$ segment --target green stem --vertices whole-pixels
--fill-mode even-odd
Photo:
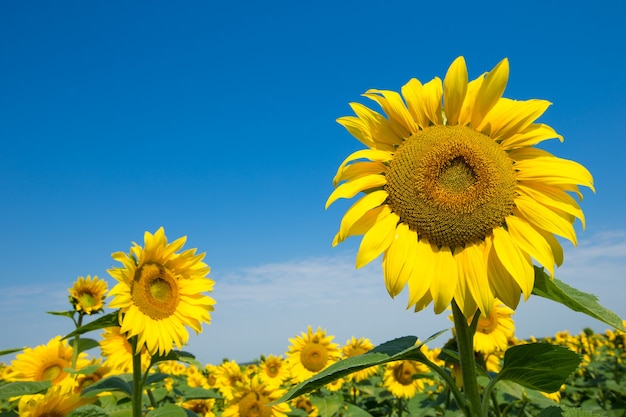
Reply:
[[[475,360],[475,356],[473,346],[473,332],[475,328],[475,323],[472,323],[472,328],[468,325],[467,320],[454,300],[452,300],[452,306],[457,344],[461,369],[463,384],[463,389],[467,403],[466,404],[468,417],[483,417],[477,379]],[[478,310],[475,315],[475,319],[480,313]]]
[[[463,409],[467,408],[465,399],[462,393],[457,386],[456,383],[450,374],[449,374],[443,369],[435,364],[425,357],[419,360],[440,376],[446,383],[450,391],[453,395],[459,407],[459,408]]]
[[[76,370],[77,359],[79,354],[78,349],[79,342],[80,338],[80,334],[76,334],[73,340],[72,363],[72,370]],[[80,328],[82,325],[83,316],[82,312],[78,312],[78,319],[79,320],[75,321],[75,325],[76,329]]]
[[[132,336],[129,340],[132,346],[133,356],[132,362],[133,366],[132,403],[132,417],[142,417],[142,405],[143,383],[141,364],[141,349],[138,348],[137,343],[137,336]]]

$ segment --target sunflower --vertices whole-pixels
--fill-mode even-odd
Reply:
[[[60,385],[55,385],[49,388],[45,394],[25,395],[21,396],[18,405],[19,416],[24,417],[65,417],[77,408],[94,402],[98,397],[84,398],[77,393],[73,393],[73,385],[70,379]]]
[[[534,122],[552,103],[537,99],[518,101],[502,97],[509,76],[509,63],[505,58],[489,72],[469,82],[464,57],[459,57],[452,63],[443,81],[437,77],[424,85],[414,78],[402,87],[401,92],[370,89],[363,95],[379,104],[387,118],[359,103],[350,103],[356,116],[341,117],[337,121],[368,148],[352,153],[340,166],[334,180],[335,189],[328,198],[326,208],[340,198],[352,198],[362,191],[364,195],[346,211],[334,240],[333,246],[353,235],[363,235],[355,265],[360,268],[381,255],[386,287],[393,298],[408,284],[409,292],[408,305],[419,311],[434,301],[434,311],[439,315],[454,299],[467,318],[477,309],[489,315],[495,296],[515,310],[522,293],[527,300],[534,285],[533,259],[554,275],[554,266],[563,263],[563,251],[554,234],[577,243],[573,223],[577,217],[584,224],[584,215],[570,192],[582,197],[578,185],[593,188],[593,180],[586,168],[575,162],[558,158],[533,146],[549,138],[564,139],[548,125]]]
[[[482,353],[486,355],[498,351],[505,351],[508,346],[509,339],[513,337],[515,328],[512,316],[514,311],[496,299],[489,315],[478,312],[475,314],[480,314],[474,336],[474,351]],[[467,321],[471,321],[471,318]]]
[[[207,417],[214,417],[215,415],[213,410],[215,405],[216,400],[212,398],[210,399],[195,399],[186,401],[181,404],[182,408],[189,410],[196,414],[200,416]]]
[[[294,382],[298,383],[303,381],[318,373],[339,359],[340,353],[337,344],[331,343],[334,336],[326,336],[326,331],[318,327],[317,331],[314,334],[309,324],[307,332],[295,337],[289,339],[290,345],[286,354],[290,364],[292,377]]]
[[[88,275],[86,278],[82,277],[78,277],[77,281],[73,285],[73,287],[68,289],[70,294],[69,298],[76,311],[89,315],[102,311],[104,307],[104,300],[108,289],[108,285],[106,281],[98,278],[97,276],[92,277]]]
[[[249,379],[246,374],[242,371],[241,366],[236,361],[232,360],[231,361],[223,363],[216,368],[214,373],[215,377],[215,386],[226,400],[231,400],[235,397],[233,393],[237,384],[243,383]]]
[[[224,417],[286,417],[290,409],[289,405],[284,403],[269,405],[268,404],[280,398],[287,390],[271,388],[264,384],[257,375],[253,377],[242,381],[236,384],[233,397],[227,404],[226,408],[221,415]]]
[[[368,338],[358,338],[353,337],[342,347],[341,351],[344,358],[361,355],[373,349],[375,347]],[[365,380],[374,375],[378,372],[378,366],[373,366],[348,375],[347,378],[351,381],[360,382]]]
[[[390,362],[385,365],[383,376],[383,385],[390,393],[399,398],[403,398],[408,399],[414,396],[418,392],[424,390],[424,380],[417,377],[428,372],[428,368],[424,365],[418,362],[409,360],[403,360],[401,361]]]
[[[120,374],[132,372],[132,347],[125,335],[120,332],[119,326],[105,328],[102,334],[102,339],[99,343],[102,355],[105,359],[105,365],[111,368],[112,373]],[[150,362],[151,357],[145,346],[142,350],[142,372],[145,372]]]
[[[16,355],[16,357],[11,363],[11,373],[6,377],[13,381],[49,381],[54,385],[59,384],[71,375],[65,369],[72,367],[72,363],[73,349],[65,340],[61,340],[61,336],[56,336],[45,345],[40,345],[33,348],[27,348],[21,353]],[[76,369],[81,369],[90,364],[85,353],[79,353],[76,365]]]
[[[184,245],[186,236],[169,243],[161,226],[154,235],[146,231],[144,238],[144,248],[134,242],[129,254],[118,252],[112,255],[114,259],[122,263],[123,267],[109,270],[110,275],[118,281],[110,293],[113,298],[109,307],[120,309],[121,332],[129,337],[138,336],[138,346],[146,346],[151,355],[157,353],[166,354],[172,349],[174,343],[179,349],[188,342],[189,333],[185,326],[191,327],[196,333],[202,332],[202,322],[209,323],[215,301],[203,293],[211,291],[215,282],[206,277],[210,270],[202,260],[205,254],[196,254],[196,248],[177,253]]]
[[[271,355],[262,357],[258,367],[258,373],[260,380],[269,386],[277,388],[281,386],[283,382],[289,378],[290,374],[286,361],[280,356]]]

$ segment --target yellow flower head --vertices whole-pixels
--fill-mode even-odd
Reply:
[[[363,354],[373,349],[375,347],[368,338],[358,338],[352,337],[341,349],[343,357],[346,358]],[[365,380],[374,375],[378,372],[378,366],[373,366],[348,375],[347,378],[356,382],[360,382]]]
[[[45,394],[27,395],[21,396],[18,405],[19,417],[65,417],[78,407],[92,403],[97,399],[97,397],[87,398],[82,398],[79,393],[74,393],[72,381],[68,380],[67,382],[60,385],[52,385]]]
[[[288,349],[287,355],[291,368],[291,372],[294,382],[298,383],[303,381],[318,373],[335,362],[340,358],[340,352],[336,343],[331,343],[334,336],[326,336],[326,331],[318,327],[317,331],[313,332],[311,326],[308,326],[307,334],[303,332],[300,336],[288,339],[291,344]]]
[[[508,307],[502,304],[499,300],[495,300],[494,305],[489,315],[481,314],[478,320],[476,331],[474,335],[474,351],[489,354],[496,351],[505,351],[509,343],[509,339],[513,337],[515,328],[512,316],[515,312]],[[468,319],[470,323],[472,318]]]
[[[78,277],[72,288],[68,289],[70,294],[69,298],[76,311],[89,315],[102,311],[104,307],[104,300],[108,289],[108,285],[106,281],[98,278],[97,276],[92,277],[88,275],[86,278],[82,277]]]
[[[105,359],[105,364],[110,368],[112,373],[117,374],[128,373],[132,372],[132,357],[133,355],[132,348],[126,336],[120,332],[119,326],[105,328],[102,334],[102,339],[99,343],[102,355]],[[142,350],[142,372],[145,372],[150,362],[151,357],[145,346]]]
[[[285,360],[280,356],[271,355],[262,357],[258,367],[258,374],[261,381],[270,387],[274,387],[277,388],[281,386],[285,380],[287,380],[290,376],[289,368]]]
[[[71,368],[72,364],[73,349],[65,340],[61,340],[61,336],[57,336],[44,345],[40,345],[34,348],[27,348],[21,353],[16,355],[16,359],[11,362],[11,373],[6,377],[13,381],[50,381],[55,386],[70,376],[64,369]],[[89,365],[89,361],[86,357],[86,353],[79,353],[76,365],[77,370]]]
[[[215,378],[215,386],[226,400],[231,400],[235,397],[233,393],[237,384],[244,384],[249,378],[242,370],[240,365],[236,361],[233,360],[223,363],[216,367],[214,372]]]
[[[333,244],[338,244],[351,235],[363,235],[356,261],[356,267],[362,267],[381,255],[386,287],[393,298],[408,284],[410,305],[418,312],[433,301],[435,313],[440,314],[454,299],[467,318],[478,308],[489,315],[496,296],[511,308],[516,308],[522,293],[527,300],[534,285],[533,258],[553,275],[555,266],[563,262],[562,249],[554,234],[577,243],[573,224],[576,217],[584,223],[583,213],[570,193],[581,195],[578,186],[593,188],[592,176],[583,166],[575,162],[558,158],[533,146],[547,139],[562,137],[549,126],[535,121],[552,103],[537,99],[518,101],[502,97],[509,75],[509,63],[505,58],[490,71],[469,82],[464,57],[459,57],[452,63],[443,81],[438,77],[424,84],[413,78],[398,92],[370,89],[363,95],[379,104],[386,117],[358,103],[350,103],[357,116],[340,117],[337,121],[368,148],[351,154],[340,166],[334,180],[336,188],[329,197],[326,207],[341,198],[351,198],[362,192],[363,196],[346,211]]]
[[[113,254],[113,258],[124,265],[120,268],[115,268],[108,271],[118,282],[110,292],[113,298],[109,307],[120,309],[121,332],[129,337],[138,336],[138,346],[145,346],[151,354],[160,353],[166,354],[172,349],[174,344],[180,349],[188,340],[189,335],[186,326],[190,327],[197,333],[202,332],[202,323],[209,323],[215,301],[203,293],[212,291],[215,282],[208,278],[209,268],[202,260],[205,254],[197,254],[195,249],[178,252],[184,245],[186,236],[168,244],[163,228],[159,228],[154,235],[146,231],[144,237],[144,248],[134,242],[129,254],[118,252]]]
[[[226,408],[222,414],[223,417],[285,417],[290,410],[289,404],[283,403],[268,406],[267,404],[281,397],[287,391],[280,389],[276,389],[269,387],[262,382],[257,375],[249,379],[246,379],[236,384],[233,397],[227,404]]]
[[[390,393],[399,398],[403,398],[408,399],[424,389],[424,380],[416,376],[427,373],[429,369],[424,365],[416,361],[404,360],[386,364],[383,376],[383,385]]]

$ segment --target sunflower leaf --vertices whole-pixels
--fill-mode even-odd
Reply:
[[[87,406],[82,406],[72,411],[67,417],[109,417],[109,414],[102,408],[95,405],[85,405]]]
[[[18,397],[24,395],[29,395],[41,393],[47,390],[51,385],[51,381],[42,381],[38,382],[28,381],[24,381],[20,382],[11,382],[0,386],[0,400],[5,400],[14,397]]]
[[[497,380],[509,380],[517,383],[527,388],[538,390],[544,392],[556,392],[578,366],[581,360],[580,355],[564,347],[543,343],[531,343],[522,345],[514,346],[506,350],[504,357],[504,362],[501,372],[496,376]]]
[[[82,391],[82,395],[87,397],[91,397],[100,393],[103,392],[120,391],[126,394],[130,397],[132,397],[132,387],[130,383],[118,376],[112,376],[101,380],[94,383],[86,388]],[[91,394],[89,395],[84,395],[86,394]]]
[[[437,337],[448,330],[444,330],[435,334],[421,343],[417,344],[418,338],[414,336],[407,336],[399,338],[386,342],[363,354],[347,358],[335,363],[307,380],[297,385],[279,399],[270,404],[276,404],[284,402],[310,392],[347,375],[370,367],[379,365],[394,361],[405,360],[411,360],[422,361],[427,359],[420,350],[421,346]]]
[[[2,356],[14,353],[19,352],[25,349],[24,347],[20,348],[12,348],[8,349],[0,350],[0,356]]]
[[[545,272],[543,268],[535,267],[535,283],[532,293],[539,296],[555,301],[575,311],[583,313],[622,331],[626,331],[621,318],[611,311],[600,305],[596,296],[591,294],[585,293],[570,286],[555,278],[551,279]]]
[[[186,410],[176,405],[172,404],[166,404],[166,405],[156,408],[148,413],[145,417],[185,417],[194,414],[189,414]]]
[[[119,315],[118,311],[116,311],[105,315],[99,318],[76,329],[70,333],[63,337],[63,339],[66,339],[92,331],[109,327],[119,326]]]

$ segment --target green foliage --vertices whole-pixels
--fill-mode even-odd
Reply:
[[[46,391],[52,384],[48,381],[38,382],[25,381],[21,382],[11,382],[0,386],[0,400],[4,400],[25,395],[31,395],[41,393]]]
[[[76,329],[70,333],[63,337],[63,339],[71,338],[77,335],[81,335],[86,333],[92,331],[114,326],[119,326],[119,315],[118,311],[117,311],[104,315],[95,320]]]

